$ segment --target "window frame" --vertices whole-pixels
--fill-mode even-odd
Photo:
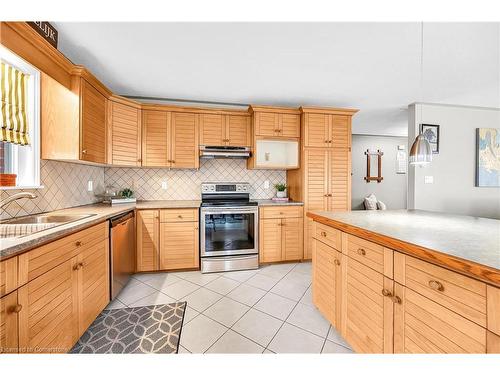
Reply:
[[[8,187],[0,187],[0,190],[27,189],[32,189],[43,188],[40,181],[41,157],[40,149],[41,145],[40,136],[41,131],[40,116],[40,101],[41,97],[40,78],[40,71],[20,57],[2,45],[0,45],[0,59],[8,64],[25,73],[31,76],[27,84],[28,106],[27,111],[30,142],[30,146],[22,146],[4,143],[4,156],[5,160],[9,160],[11,172],[17,174],[16,186]],[[19,171],[19,167],[20,163],[25,163],[25,168],[31,170],[28,172],[31,177],[20,178]],[[22,150],[27,147],[31,150]]]

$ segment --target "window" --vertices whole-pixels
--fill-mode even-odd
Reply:
[[[40,72],[31,65],[4,47],[0,45],[0,60],[25,74],[29,75],[26,90],[26,111],[30,144],[25,146],[7,142],[0,142],[0,173],[11,174],[16,174],[16,188],[36,188],[40,187]],[[0,187],[0,189],[6,189],[9,187]]]

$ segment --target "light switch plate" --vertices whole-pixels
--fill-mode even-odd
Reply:
[[[433,184],[433,176],[425,176],[424,179],[424,183],[427,184]]]
[[[270,184],[269,180],[265,180],[264,183],[264,189],[268,189],[270,188]]]
[[[163,190],[167,190],[168,188],[168,186],[167,181],[162,181],[161,186],[161,187]]]
[[[93,182],[94,181],[90,180],[88,182],[87,190],[88,192],[92,192],[93,190]]]

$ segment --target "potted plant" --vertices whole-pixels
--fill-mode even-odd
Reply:
[[[279,183],[274,185],[275,189],[277,190],[276,195],[279,198],[286,198],[287,194],[286,189],[287,189],[287,185],[282,183]]]

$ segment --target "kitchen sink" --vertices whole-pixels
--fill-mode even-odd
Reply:
[[[61,225],[87,218],[96,215],[94,214],[66,215],[49,214],[38,214],[40,215],[35,215],[5,220],[0,222],[0,238],[5,238],[20,237],[35,233]]]

